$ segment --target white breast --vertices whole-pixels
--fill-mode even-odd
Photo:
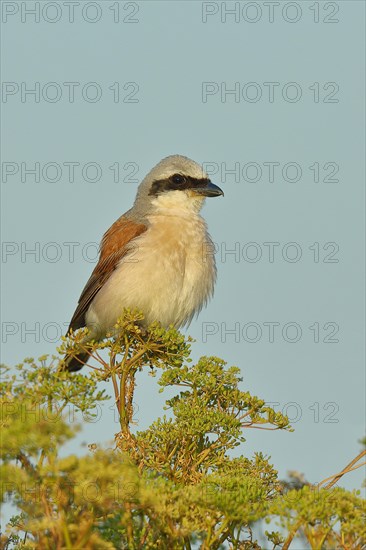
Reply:
[[[130,251],[121,261],[109,279],[93,300],[86,316],[87,325],[100,326],[99,337],[111,329],[121,315],[124,308],[138,308],[144,312],[146,326],[157,320],[166,328],[171,324],[178,328],[189,323],[194,315],[199,311],[213,293],[216,272],[212,242],[207,232],[206,224],[199,214],[191,212],[189,216],[154,214],[149,219],[150,225],[147,231],[133,241],[133,245]]]

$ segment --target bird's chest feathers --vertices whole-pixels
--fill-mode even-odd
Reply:
[[[172,324],[178,327],[187,324],[209,299],[213,292],[216,273],[211,241],[206,229],[205,221],[197,215],[189,218],[174,216],[156,216],[151,217],[148,230],[133,241],[130,252],[123,258],[106,286],[101,307],[106,320],[120,316],[122,307],[138,308],[144,312],[146,325],[158,320],[165,326]],[[94,305],[98,307],[98,295]],[[106,313],[106,303],[109,309]]]
[[[103,328],[112,326],[121,315],[124,307],[140,309],[144,313],[146,326],[158,319],[164,327],[172,324],[179,327],[189,323],[192,318],[202,307],[213,293],[216,272],[211,240],[207,232],[204,220],[198,215],[187,218],[183,216],[169,216],[153,215],[149,220],[149,227],[145,232],[131,242],[128,253],[124,256],[103,288],[97,295],[89,311],[89,321],[98,322]]]
[[[177,287],[180,291],[189,290],[192,285],[198,284],[211,272],[213,259],[210,247],[211,242],[206,230],[205,222],[198,216],[191,219],[174,216],[153,216],[150,221],[151,224],[148,231],[135,240],[135,247],[133,258],[140,263],[140,268],[144,271],[148,270],[150,280],[155,280],[155,284],[165,283],[168,279],[173,288]]]

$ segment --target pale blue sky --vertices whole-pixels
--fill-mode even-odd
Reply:
[[[226,16],[220,12],[221,2],[120,2],[120,23],[114,23],[116,2],[103,1],[82,11],[86,2],[75,8],[74,23],[61,1],[58,10],[41,2],[40,22],[21,10],[21,2],[8,2],[2,25],[2,78],[7,84],[3,97],[2,194],[3,279],[2,298],[3,363],[13,364],[25,357],[55,352],[55,341],[70,319],[80,293],[94,265],[95,245],[109,225],[131,206],[138,185],[125,180],[133,171],[138,182],[161,157],[179,152],[201,163],[211,163],[212,180],[225,190],[225,198],[207,201],[204,211],[213,240],[217,243],[218,280],[214,299],[187,331],[194,337],[193,356],[216,355],[241,368],[244,380],[241,387],[263,398],[296,419],[294,434],[250,430],[241,451],[249,456],[258,449],[271,456],[282,477],[292,468],[305,473],[312,483],[339,471],[358,453],[364,429],[364,145],[364,3],[356,1],[284,3],[274,7],[273,23],[269,22],[269,7],[261,2],[239,4],[240,13]],[[137,397],[139,428],[143,428],[162,412],[163,397],[157,393],[155,380],[139,374]],[[110,401],[97,423],[87,426],[81,439],[89,442],[112,439],[116,430]],[[359,488],[364,472],[356,471],[342,480],[341,486]],[[40,182],[24,170],[39,162]],[[39,102],[23,91],[39,85]],[[69,176],[70,163],[76,162],[74,183]],[[74,81],[74,103],[69,102],[70,83]],[[236,165],[238,176],[223,173]],[[113,182],[117,164],[120,168],[119,182]],[[115,103],[117,88],[119,82],[120,101]],[[92,102],[95,93],[102,94],[99,101]],[[273,338],[268,323],[275,323]],[[224,93],[235,88],[238,95]],[[268,175],[273,165],[274,181]],[[36,335],[26,331],[36,326]]]

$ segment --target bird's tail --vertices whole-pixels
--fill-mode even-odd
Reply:
[[[87,362],[90,356],[87,352],[82,352],[78,354],[70,356],[70,355],[65,357],[64,363],[63,370],[66,370],[70,372],[75,372],[80,370]]]

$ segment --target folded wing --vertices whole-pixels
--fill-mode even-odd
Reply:
[[[73,331],[85,326],[85,316],[92,301],[96,295],[106,282],[116,268],[119,262],[127,253],[131,248],[131,241],[147,230],[147,226],[143,224],[134,222],[122,215],[110,228],[104,235],[100,247],[100,258],[87,283],[81,294],[77,307],[71,320],[67,334],[72,329]]]

